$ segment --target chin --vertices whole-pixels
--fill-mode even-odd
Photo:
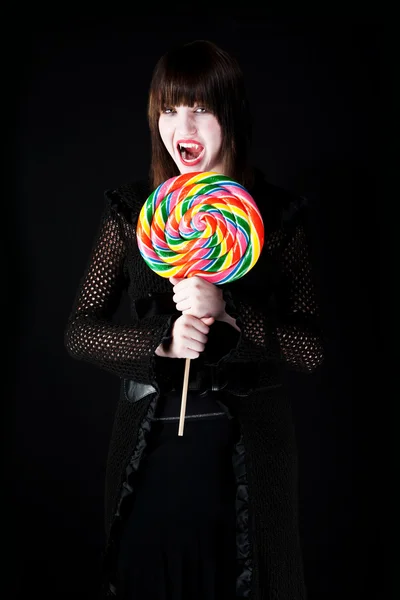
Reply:
[[[186,174],[194,172],[204,172],[208,170],[206,169],[200,165],[186,166],[181,165],[177,165],[179,170],[181,174]]]

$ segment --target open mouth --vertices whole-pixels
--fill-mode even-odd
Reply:
[[[192,141],[188,142],[180,141],[177,145],[181,160],[185,165],[193,165],[197,163],[202,159],[205,149],[201,144]]]

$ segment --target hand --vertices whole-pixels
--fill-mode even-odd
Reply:
[[[209,332],[209,327],[214,321],[214,317],[199,319],[191,315],[185,314],[176,319],[173,325],[172,334],[172,341],[168,349],[164,349],[161,344],[155,352],[158,356],[170,358],[187,358],[194,359],[198,358],[203,351],[208,340],[207,335]]]
[[[176,304],[176,309],[184,314],[189,314],[200,319],[207,317],[212,317],[216,320],[220,320],[225,313],[225,302],[223,298],[223,293],[221,288],[211,283],[200,277],[195,276],[185,279],[181,279],[174,277],[168,278],[173,285],[174,294],[173,299]]]

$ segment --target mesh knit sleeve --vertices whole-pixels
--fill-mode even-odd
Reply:
[[[127,284],[124,273],[124,266],[127,249],[126,240],[127,225],[124,221],[123,216],[119,214],[108,204],[102,217],[101,222],[92,250],[85,273],[79,285],[74,304],[65,329],[65,346],[70,355],[77,359],[84,360],[121,377],[132,378],[141,383],[149,383],[154,381],[157,365],[155,350],[168,333],[171,325],[171,315],[157,315],[139,320],[134,320],[133,324],[123,325],[113,323],[112,318]]]
[[[318,323],[318,309],[306,235],[301,216],[303,211],[296,210],[288,222],[283,222],[280,228],[269,235],[266,241],[266,252],[275,263],[279,273],[273,293],[264,295],[264,291],[260,286],[260,291],[253,299],[235,292],[233,288],[225,290],[226,311],[234,317],[241,331],[237,343],[225,358],[226,362],[251,362],[262,363],[272,360],[283,361],[292,369],[312,373],[323,361],[323,352]]]
[[[287,362],[293,369],[301,371],[312,372],[322,363],[324,355],[319,324],[319,309],[316,297],[311,263],[305,230],[303,224],[298,224],[294,229],[282,254],[282,275],[281,284],[278,290],[278,324],[276,333],[282,355]]]

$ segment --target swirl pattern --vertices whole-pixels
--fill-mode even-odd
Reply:
[[[169,179],[156,188],[144,203],[139,216],[137,227],[137,241],[140,253],[149,267],[160,276],[167,278],[174,276],[181,278],[199,276],[214,284],[221,284],[233,281],[245,275],[256,263],[260,255],[264,242],[264,226],[260,212],[254,200],[244,187],[226,176],[212,172],[199,172],[181,175]]]

